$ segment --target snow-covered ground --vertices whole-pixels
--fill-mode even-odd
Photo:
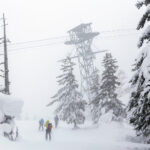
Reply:
[[[19,127],[20,138],[18,141],[12,142],[6,139],[7,138],[0,137],[0,149],[3,150],[50,150],[48,149],[55,150],[148,150],[150,149],[150,145],[145,144],[141,144],[137,142],[137,139],[133,130],[130,126],[124,123],[125,124],[112,123],[106,124],[102,124],[98,127],[100,128],[89,127],[88,125],[84,125],[81,129],[75,130],[72,129],[61,123],[61,124],[58,129],[53,129],[52,136],[52,140],[50,141],[45,141],[45,133],[41,131],[39,133],[38,128],[38,121],[18,121],[17,123]]]

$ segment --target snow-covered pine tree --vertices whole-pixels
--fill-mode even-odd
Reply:
[[[139,48],[142,47],[142,46],[145,40],[148,43],[145,48],[143,48],[139,56],[136,60],[135,66],[133,70],[135,72],[133,77],[131,80],[131,84],[132,90],[130,99],[128,107],[130,114],[130,123],[134,125],[136,132],[137,130],[137,135],[141,135],[145,137],[147,142],[150,142],[150,137],[149,139],[150,133],[150,42],[149,44],[150,38],[150,25],[148,25],[148,26],[141,37],[140,37],[138,45]],[[137,7],[140,8],[141,8],[144,4],[147,8],[139,23],[137,28],[138,30],[144,27],[146,23],[146,22],[150,20],[150,0],[142,0],[137,3]]]
[[[121,119],[122,116],[124,111],[122,102],[119,100],[117,95],[116,90],[117,86],[120,85],[120,84],[116,75],[115,75],[118,68],[117,64],[116,66],[117,60],[112,57],[111,53],[106,53],[106,54],[103,60],[104,70],[102,74],[102,82],[100,87],[99,104],[102,108],[103,112],[102,113],[112,112],[112,117],[111,119],[116,121]]]
[[[54,99],[49,105],[53,104],[54,102],[58,102],[58,106],[56,110],[56,112],[61,120],[62,120],[68,123],[68,124],[72,123],[74,124],[74,128],[77,128],[78,124],[83,124],[85,120],[84,112],[85,110],[85,106],[86,102],[83,99],[82,95],[78,90],[78,86],[77,82],[73,73],[73,68],[75,64],[72,62],[70,57],[67,57],[66,59],[62,61],[61,69],[63,72],[63,74],[57,77],[59,86],[61,87],[53,98]]]
[[[90,104],[91,108],[91,110],[92,120],[94,124],[97,124],[99,120],[101,113],[101,109],[99,103],[100,98],[99,100],[100,85],[100,80],[98,72],[99,72],[96,68],[95,71],[93,74],[93,80],[92,78],[93,82],[93,85],[90,90],[91,91],[92,99]]]

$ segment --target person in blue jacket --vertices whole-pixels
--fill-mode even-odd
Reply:
[[[55,123],[55,128],[57,128],[59,120],[58,116],[56,115],[54,119]]]
[[[42,117],[39,121],[39,131],[42,130],[43,132],[44,128],[44,119]]]

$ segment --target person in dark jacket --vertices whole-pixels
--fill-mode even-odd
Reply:
[[[51,140],[51,135],[52,127],[52,123],[48,123],[47,127],[46,128],[46,140],[49,140],[47,139]]]
[[[56,115],[54,119],[55,123],[55,128],[57,128],[59,120],[58,116]]]

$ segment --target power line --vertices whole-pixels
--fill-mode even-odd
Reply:
[[[47,41],[51,41],[61,39],[67,38],[67,36],[60,36],[56,37],[52,37],[43,39],[35,40],[28,41],[22,42],[12,43],[7,46],[9,47],[13,46],[17,47],[15,46],[20,45],[26,44],[23,46],[28,46],[26,47],[17,48],[9,49],[8,53],[9,52],[19,52],[21,50],[35,48],[45,47],[54,45],[62,43],[61,44],[65,43],[63,42],[65,41],[61,41],[48,44],[37,45],[29,46],[28,45],[35,43],[37,44],[43,42]],[[123,37],[133,35],[137,35],[140,33],[129,33],[127,34],[121,34],[115,35],[103,36],[103,35],[96,38],[97,39],[103,39],[103,38],[105,39],[110,38]],[[129,29],[123,29],[109,30],[101,31],[100,33],[104,34],[108,33],[112,33],[114,34],[116,32],[129,31],[129,32],[133,31],[137,31],[136,30],[132,28],[127,28]]]
[[[118,29],[108,30],[104,30],[99,33],[105,33],[118,32],[122,32],[129,31],[129,32],[133,31],[137,31],[136,28],[121,28],[123,29]]]
[[[18,45],[30,43],[40,42],[44,41],[55,40],[65,38],[67,38],[67,36],[60,36],[58,37],[54,37],[42,39],[36,40],[27,41],[23,42],[11,43],[10,42],[9,46],[15,45]]]
[[[68,36],[57,36],[57,37],[43,38],[45,39],[34,40],[22,42],[11,43],[7,46],[19,45],[31,43],[41,42],[46,41],[54,40],[68,38]],[[120,32],[129,31],[129,32],[133,31],[137,31],[133,28],[128,28],[126,29],[120,29],[108,30],[104,30],[99,33],[102,34],[111,33]],[[131,34],[133,34],[132,32]]]
[[[11,52],[19,52],[21,49],[21,51],[26,49],[37,48],[43,47],[47,47],[58,44],[62,44],[65,42],[63,41],[59,42],[57,42],[53,43],[40,45],[30,46],[18,48],[10,49],[8,50],[9,54]],[[101,39],[114,38],[120,37],[131,36],[128,34],[124,35],[120,35],[110,36],[101,36],[95,39],[98,39],[96,40]],[[138,33],[137,33],[133,35],[138,35]]]
[[[23,50],[33,48],[37,48],[50,46],[58,44],[63,44],[65,42],[63,41],[61,42],[57,42],[43,45],[32,46],[19,48],[13,49],[9,49],[8,53],[9,52],[20,52],[18,51]]]
[[[96,39],[102,39],[115,38],[122,37],[133,36],[141,34],[139,33],[133,33],[129,34],[121,34],[115,35],[101,36],[94,38]]]

